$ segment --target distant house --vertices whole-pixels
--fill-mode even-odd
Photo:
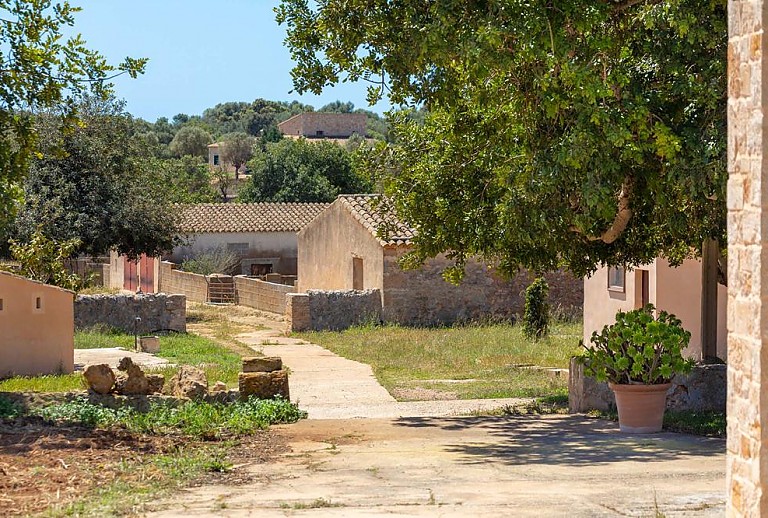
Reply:
[[[304,228],[309,222],[328,206],[324,203],[255,203],[249,204],[229,203],[225,204],[198,204],[181,206],[181,230],[188,238],[188,244],[174,249],[169,259],[177,263],[216,248],[224,248],[232,251],[241,257],[240,273],[247,275],[264,275],[270,273],[279,273],[285,275],[297,275],[297,232]]]
[[[284,136],[297,138],[302,137],[310,139],[322,138],[337,139],[347,139],[355,134],[365,138],[367,131],[367,116],[363,113],[337,113],[315,112],[306,112],[294,116],[278,124],[278,129]]]
[[[74,372],[74,293],[54,286],[48,285],[6,272],[0,270],[0,377],[19,375],[28,376]]]
[[[615,321],[615,315],[618,310],[627,311],[641,307],[650,303],[660,310],[675,314],[681,321],[684,328],[692,333],[687,353],[694,357],[700,357],[702,349],[701,326],[702,268],[699,260],[686,260],[678,267],[672,267],[665,259],[657,259],[651,263],[634,269],[606,267],[599,269],[591,276],[584,279],[584,341],[588,344],[592,333]],[[718,285],[717,332],[717,356],[725,361],[727,353],[726,301],[727,297],[727,287]]]
[[[342,195],[298,234],[298,290],[303,291],[311,289],[326,290],[379,289],[382,297],[383,320],[411,325],[430,325],[485,318],[512,318],[523,313],[523,291],[533,278],[525,271],[510,280],[503,279],[493,267],[478,261],[469,261],[464,282],[458,287],[442,279],[442,271],[452,263],[443,256],[430,260],[419,270],[402,271],[397,260],[411,248],[415,230],[397,219],[393,214],[380,211],[376,206],[377,195]],[[548,276],[551,300],[570,309],[582,310],[582,281],[562,272],[557,272]],[[385,239],[379,238],[378,231],[383,225],[395,231]]]

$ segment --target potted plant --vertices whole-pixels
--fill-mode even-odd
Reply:
[[[633,433],[653,433],[661,430],[666,402],[666,394],[671,385],[671,380],[676,374],[690,372],[694,360],[683,358],[682,351],[690,341],[690,333],[683,328],[679,319],[664,311],[659,311],[657,315],[654,306],[650,304],[642,308],[627,312],[618,311],[615,324],[605,326],[600,333],[594,332],[591,338],[591,347],[587,347],[579,360],[585,365],[585,374],[603,382],[607,381],[615,396],[621,431]]]

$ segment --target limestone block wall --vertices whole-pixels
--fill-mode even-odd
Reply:
[[[341,330],[370,321],[380,321],[381,315],[381,297],[380,290],[356,290],[329,291],[310,290],[305,293],[297,294],[289,294],[286,312],[287,331],[324,330]]]
[[[208,287],[205,276],[177,270],[177,265],[167,261],[163,261],[160,265],[158,286],[161,293],[177,293],[184,294],[189,301],[203,303],[207,302]]]
[[[74,321],[76,329],[82,329],[102,324],[129,333],[134,333],[134,325],[136,316],[142,319],[137,328],[140,334],[144,334],[168,330],[180,332],[186,332],[186,297],[182,295],[169,295],[161,294],[127,295],[81,295],[76,298],[74,305]]]
[[[766,97],[763,93],[767,40],[765,28],[768,11],[763,0],[729,0],[729,21],[728,78],[728,185],[727,189],[728,253],[728,358],[727,459],[726,472],[728,516],[768,516],[768,371],[768,357],[765,338],[768,332],[768,229],[765,223],[768,212],[768,192],[765,185],[768,172],[765,126]]]
[[[292,286],[263,281],[258,279],[254,279],[243,276],[236,276],[234,279],[239,304],[264,311],[283,314],[286,310],[287,294],[296,292],[296,288]]]
[[[524,290],[533,281],[533,275],[523,271],[510,280],[504,279],[488,266],[476,261],[470,261],[467,265],[464,280],[458,287],[442,279],[441,272],[452,263],[443,257],[430,260],[420,269],[403,271],[396,262],[403,252],[395,248],[386,248],[384,252],[383,295],[383,320],[407,325],[430,326],[471,320],[488,319],[509,320],[523,314],[524,306]],[[583,305],[583,282],[566,272],[555,272],[545,275],[550,287],[549,301],[551,306],[560,306],[564,311],[580,316]]]
[[[361,136],[366,136],[367,121],[366,114],[313,112],[306,112],[292,117],[278,125],[279,130],[286,135],[313,137],[348,137],[355,133]]]

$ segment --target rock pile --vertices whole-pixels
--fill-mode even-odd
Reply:
[[[165,379],[162,374],[145,374],[141,368],[132,361],[130,357],[123,357],[119,363],[116,374],[108,364],[89,365],[84,369],[83,375],[89,390],[97,394],[107,394],[112,393],[122,395],[147,395],[162,392]]]
[[[244,357],[243,362],[243,370],[238,377],[240,394],[243,399],[254,396],[260,399],[269,399],[278,396],[289,399],[288,373],[282,367],[282,360],[278,357]]]

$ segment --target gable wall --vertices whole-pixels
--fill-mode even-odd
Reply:
[[[355,219],[337,200],[298,234],[298,286],[300,293],[309,289],[330,290],[344,290],[353,289],[353,258],[362,259],[363,269],[363,289],[381,289],[383,274],[383,249],[376,238]]]
[[[74,311],[73,307],[74,295],[69,292],[14,276],[0,274],[0,297],[3,309],[0,313],[0,377],[11,375],[33,375],[74,372]],[[41,298],[41,309],[36,308],[36,297]]]

